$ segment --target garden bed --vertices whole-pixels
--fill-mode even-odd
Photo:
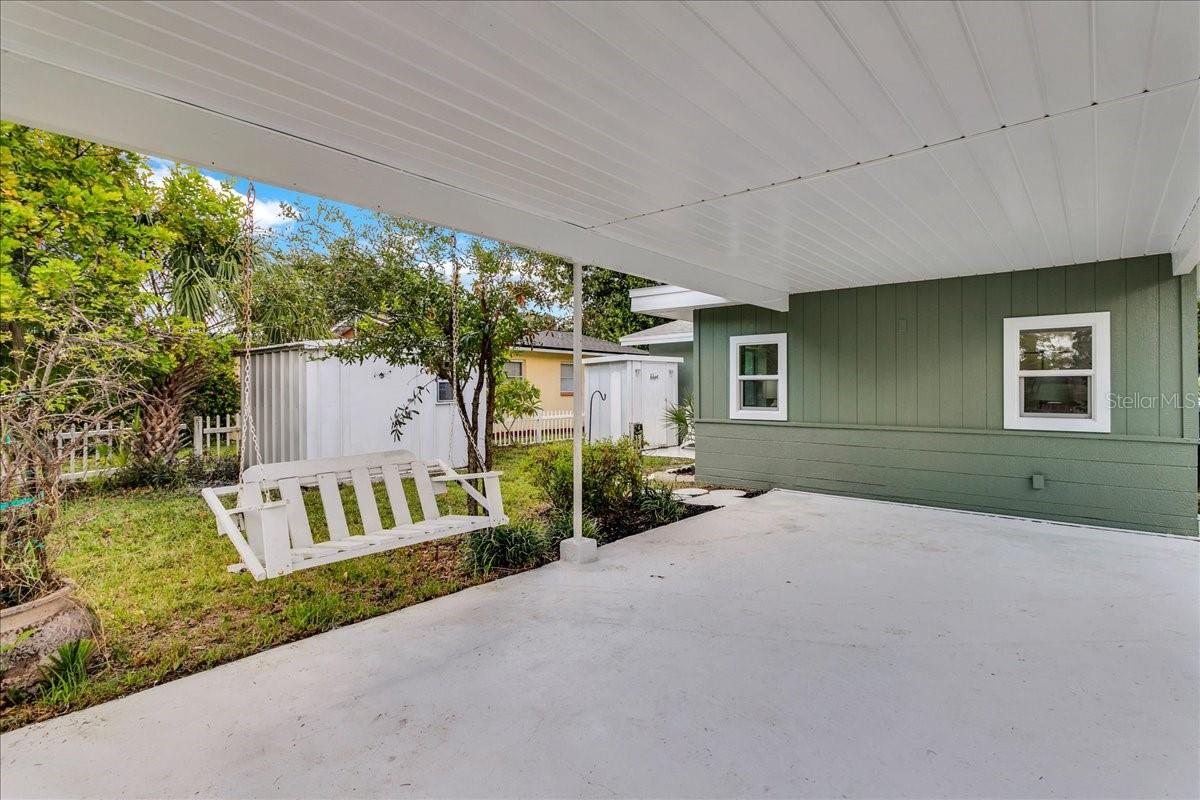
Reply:
[[[225,570],[237,557],[227,539],[217,534],[212,516],[194,490],[139,490],[107,493],[83,493],[70,499],[50,539],[52,565],[60,575],[77,583],[77,596],[93,610],[98,620],[97,657],[90,677],[73,697],[50,700],[35,693],[0,698],[0,730],[7,730],[111,699],[308,636],[457,591],[518,570],[504,568],[478,573],[463,564],[464,536],[351,560],[262,582]],[[533,476],[532,464],[539,447],[498,449],[495,467],[505,473],[501,480],[507,512],[516,520],[539,520],[548,512],[548,502]],[[675,460],[646,457],[643,468],[648,471],[679,463]],[[452,511],[466,502],[456,489],[440,499]],[[606,532],[606,542],[653,527],[650,523],[640,528]],[[350,490],[347,486],[347,517],[355,516]]]

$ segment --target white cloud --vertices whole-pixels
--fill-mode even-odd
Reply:
[[[256,228],[271,229],[289,224],[294,221],[283,214],[283,201],[256,198],[254,209],[254,220]],[[149,181],[153,186],[161,187],[174,165],[172,161],[156,158],[147,158],[151,171]],[[220,180],[208,175],[203,176],[215,190],[236,194],[244,203],[248,197],[235,189],[223,185]]]

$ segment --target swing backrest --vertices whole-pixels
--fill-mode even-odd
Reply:
[[[239,506],[262,504],[273,489],[285,501],[292,548],[312,545],[312,531],[303,499],[302,488],[316,486],[319,490],[330,539],[334,542],[351,536],[342,502],[339,486],[344,483],[352,483],[364,531],[368,534],[382,530],[383,526],[373,486],[376,481],[383,481],[395,526],[412,524],[412,519],[403,484],[404,479],[412,479],[416,487],[423,517],[427,521],[438,519],[440,515],[428,464],[406,449],[387,452],[252,466],[244,472],[239,494]]]

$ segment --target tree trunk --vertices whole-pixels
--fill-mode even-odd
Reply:
[[[172,461],[180,449],[184,410],[192,395],[203,380],[204,370],[200,365],[185,362],[179,366],[162,381],[150,389],[141,402],[141,430],[133,448],[133,458],[138,462]]]

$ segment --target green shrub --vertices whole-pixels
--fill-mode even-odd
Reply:
[[[68,706],[78,698],[87,684],[87,671],[94,652],[94,642],[90,639],[82,639],[60,646],[56,652],[49,657],[47,664],[42,667],[43,684],[40,692],[47,703],[56,706]]]
[[[570,509],[563,511],[556,511],[551,513],[547,530],[547,542],[552,556],[557,554],[559,543],[563,540],[573,536],[573,515]],[[599,545],[607,542],[606,534],[596,519],[585,514],[582,521],[582,532],[585,537],[596,539]]]
[[[673,495],[671,487],[666,485],[651,485],[646,486],[638,499],[638,508],[647,519],[657,525],[668,524],[682,519],[686,513],[686,509],[683,503]]]
[[[186,466],[173,458],[157,458],[153,459],[133,459],[111,476],[110,482],[113,487],[121,489],[139,488],[178,489],[185,485],[187,481]]]
[[[583,514],[602,520],[612,515],[628,511],[641,492],[644,480],[642,458],[639,450],[629,438],[588,443],[583,446]],[[570,512],[573,502],[572,448],[568,442],[542,450],[533,458],[533,470],[536,483],[541,486],[552,506],[552,513]]]
[[[194,456],[186,461],[185,470],[186,481],[190,484],[196,486],[219,486],[239,483],[240,478],[240,463],[237,454],[229,455],[207,454],[198,458]]]
[[[464,566],[474,574],[486,574],[501,569],[520,569],[533,566],[547,557],[549,546],[545,530],[537,523],[522,521],[495,528],[473,531],[468,536],[464,545]]]

